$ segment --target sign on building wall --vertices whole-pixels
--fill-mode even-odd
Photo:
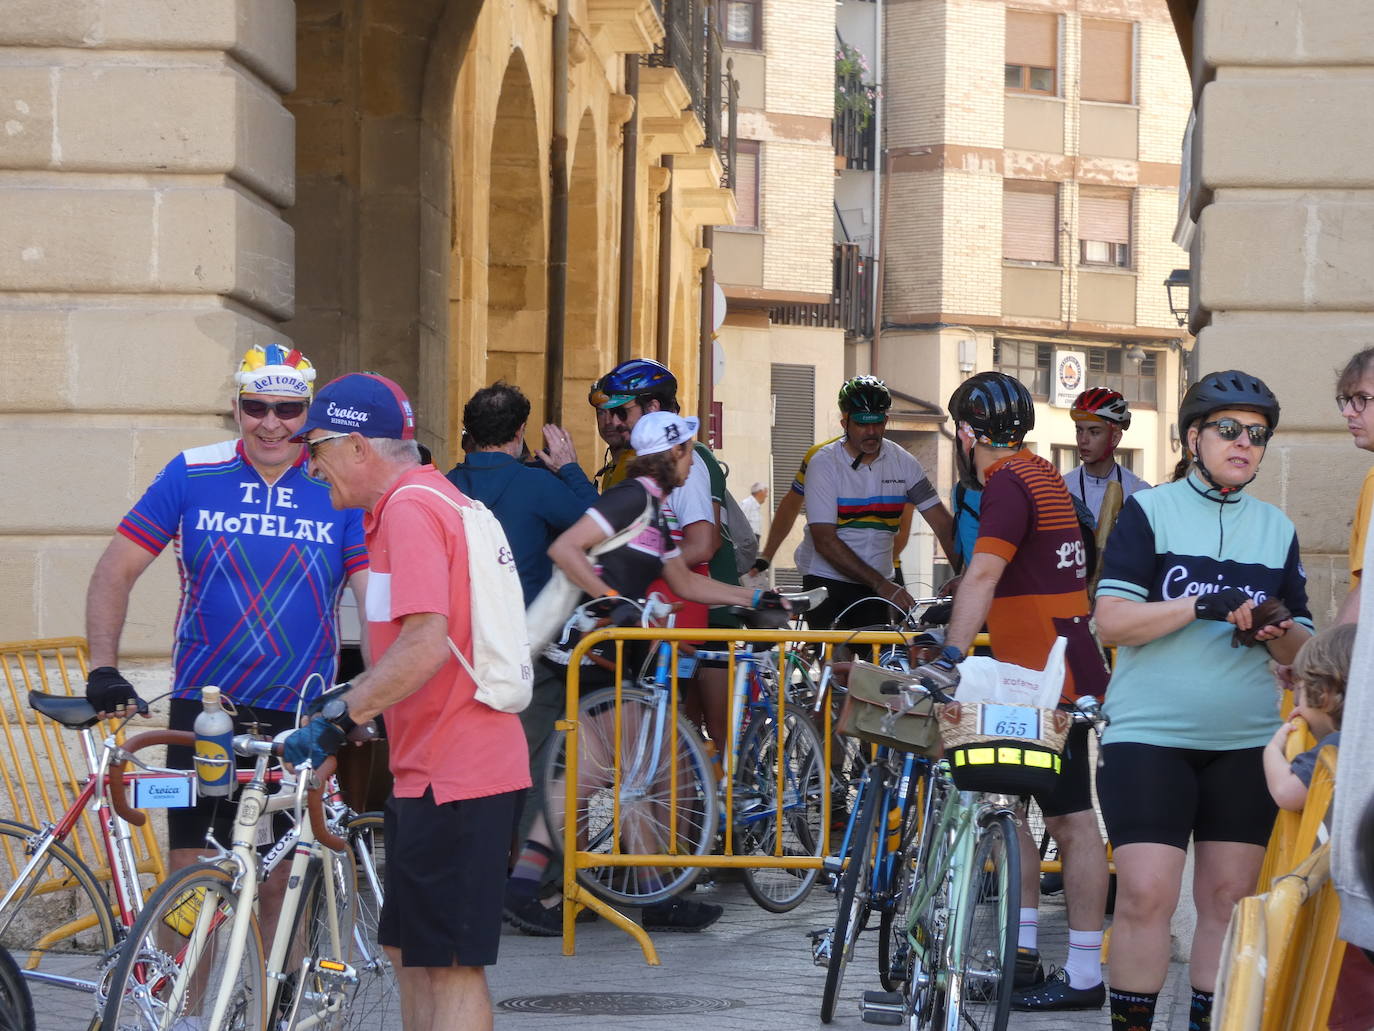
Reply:
[[[1071,407],[1078,394],[1084,389],[1086,366],[1086,352],[1055,350],[1053,357],[1053,387],[1050,402],[1053,406],[1067,408]]]

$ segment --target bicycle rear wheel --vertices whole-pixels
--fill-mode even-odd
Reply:
[[[399,1021],[400,1009],[399,990],[396,975],[390,960],[377,941],[377,930],[383,898],[387,857],[382,813],[371,812],[355,816],[346,826],[355,875],[355,886],[352,963],[359,979],[348,1008],[343,1028],[376,1031]]]
[[[0,1031],[33,1031],[35,1026],[33,1002],[27,986],[14,959],[8,951],[0,947]]]
[[[775,715],[750,721],[741,743],[734,789],[734,854],[767,857],[778,855],[778,840],[781,833],[781,856],[822,856],[822,768],[824,759],[821,740],[805,713],[789,706],[783,717],[781,759],[783,796],[778,797],[778,723]],[[789,868],[752,867],[744,869],[745,888],[758,905],[771,912],[780,913],[792,910],[808,896],[819,874],[819,868]]]
[[[246,939],[239,945],[231,940],[235,913],[246,903],[234,889],[234,879],[227,871],[208,863],[188,867],[171,876],[150,898],[120,952],[104,1012],[103,1031],[162,1031],[179,1025],[192,1028],[191,1017],[209,1021],[219,998],[226,1000],[224,1031],[263,1031],[267,1026],[264,958],[256,914],[249,912]]]
[[[871,880],[869,852],[875,836],[882,798],[883,771],[881,765],[872,765],[863,788],[863,797],[858,818],[854,824],[847,865],[843,875],[835,922],[832,930],[826,978],[821,1003],[820,1016],[823,1023],[831,1023],[846,965],[852,956],[854,945],[865,916]]]
[[[702,856],[713,847],[717,830],[715,776],[700,739],[689,721],[660,703],[654,692],[638,688],[623,689],[618,707],[614,687],[592,692],[582,699],[579,718],[577,841],[580,849],[592,853]],[[699,868],[688,866],[631,867],[603,866],[578,869],[578,880],[607,901],[640,907],[663,901],[685,890],[699,876]],[[566,785],[566,732],[556,733],[545,773],[545,813],[557,847],[563,844]]]
[[[55,840],[48,842],[43,860],[20,883],[16,880],[30,860],[29,843],[41,833],[28,825],[0,819],[0,874],[5,880],[4,892],[16,891],[9,903],[0,910],[0,946],[11,953],[21,970],[70,978],[73,986],[89,991],[99,982],[103,960],[118,942],[118,933],[105,889],[94,873],[67,846]]]
[[[950,1008],[946,1025],[947,1031],[1006,1031],[1013,988],[1019,909],[1019,853],[1013,816],[1004,813],[994,816],[982,830],[974,847],[971,866],[958,881],[965,889],[958,909],[954,960],[956,967],[951,973]]]

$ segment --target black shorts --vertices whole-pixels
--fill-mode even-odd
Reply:
[[[237,786],[228,798],[201,798],[194,807],[168,809],[168,849],[204,849],[206,845],[206,829],[210,829],[218,842],[228,849],[230,844],[235,812],[233,801],[237,791]],[[169,729],[191,731],[203,707],[199,699],[173,698],[169,705]],[[252,715],[264,734],[273,735],[295,726],[295,712],[253,708]],[[193,769],[193,751],[190,747],[168,745],[166,766],[179,770]],[[273,837],[279,837],[290,827],[290,817],[283,812],[273,816]],[[255,759],[239,756],[236,761],[238,768],[253,769]],[[240,733],[248,712],[243,709],[235,724],[235,733]]]
[[[385,811],[384,829],[388,859],[378,937],[381,945],[400,950],[404,967],[480,967],[496,964],[501,931],[504,888],[525,790],[436,805],[431,788],[421,798],[389,798]]]
[[[1047,817],[1064,816],[1092,809],[1089,725],[1075,722],[1071,728],[1066,741],[1061,770],[1057,785],[1051,793],[1034,795],[1043,815]]]
[[[806,574],[801,578],[804,592],[825,586],[828,593],[825,601],[807,613],[807,623],[813,630],[829,630],[839,620],[838,629],[857,629],[876,626],[886,626],[901,618],[898,609],[882,599],[876,598],[872,589],[865,585]],[[853,605],[864,600],[868,603]]]
[[[1160,843],[1186,850],[1190,841],[1227,841],[1267,846],[1277,811],[1267,787],[1262,764],[1263,747],[1216,751],[1120,742],[1103,746],[1097,778],[1098,795],[1110,840],[1115,847],[1133,843]]]

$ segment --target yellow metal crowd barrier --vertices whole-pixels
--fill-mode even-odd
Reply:
[[[639,926],[578,882],[577,873],[582,869],[620,867],[820,869],[829,850],[830,796],[829,785],[832,733],[831,705],[826,704],[819,728],[825,753],[822,765],[822,856],[782,855],[782,834],[776,835],[775,855],[734,855],[732,819],[724,820],[724,855],[638,854],[622,851],[618,780],[613,786],[614,807],[610,853],[582,851],[577,840],[577,818],[564,819],[563,833],[564,889],[564,955],[574,954],[576,917],[582,908],[590,908],[634,938],[651,966],[660,962],[649,935]],[[878,631],[716,630],[607,627],[584,636],[570,654],[566,718],[557,724],[566,734],[566,814],[578,813],[579,704],[581,693],[582,659],[595,644],[615,641],[615,685],[625,684],[625,641],[673,642],[668,706],[670,712],[677,712],[679,693],[677,653],[680,642],[699,641],[712,634],[729,637],[732,652],[727,667],[727,683],[733,685],[736,673],[733,646],[745,642],[792,644],[845,645],[856,648],[874,645],[905,645],[910,638],[899,633]],[[621,768],[619,752],[620,693],[617,689],[614,772],[618,779]],[[678,803],[675,771],[666,819],[676,826]],[[726,777],[723,803],[728,814],[732,806],[732,778]],[[779,697],[777,727],[782,738],[786,699]],[[668,725],[670,755],[676,750],[674,719]],[[732,695],[726,726],[736,726]],[[779,678],[789,675],[785,662],[779,662]],[[783,771],[778,769],[780,798]]]
[[[3,672],[4,691],[0,696],[0,730],[6,750],[0,773],[4,788],[1,816],[35,827],[59,820],[88,778],[87,764],[77,734],[33,712],[26,699],[30,690],[63,695],[84,695],[89,660],[84,639],[73,637],[0,644],[0,668]],[[86,811],[66,842],[101,881],[109,881],[108,859],[91,810]],[[133,841],[139,872],[150,875],[154,884],[166,879],[162,856],[150,822],[134,830]],[[0,877],[7,886],[27,859],[11,838],[0,839]],[[113,720],[96,729],[102,734],[113,728]]]
[[[1220,1031],[1318,1031],[1326,1027],[1346,945],[1338,939],[1339,900],[1330,877],[1330,844],[1316,845],[1333,797],[1337,749],[1327,746],[1320,754],[1303,811],[1281,814],[1266,854],[1264,883],[1268,891],[1240,900],[1233,915],[1222,959],[1214,1026]],[[1311,745],[1310,735],[1292,734],[1288,751],[1293,754]]]

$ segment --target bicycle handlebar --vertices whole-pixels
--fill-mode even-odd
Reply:
[[[125,771],[132,754],[144,748],[160,745],[176,745],[194,748],[195,736],[191,731],[151,730],[142,732],[128,739],[111,758],[109,765],[109,792],[111,805],[119,816],[132,826],[142,827],[147,821],[147,813],[129,805],[125,788]],[[307,797],[307,810],[317,840],[334,851],[343,851],[347,846],[346,840],[330,831],[324,815],[322,798],[324,781],[333,773],[337,760],[331,756],[313,772],[317,782],[309,791]],[[268,741],[273,755],[280,755],[282,746]]]

